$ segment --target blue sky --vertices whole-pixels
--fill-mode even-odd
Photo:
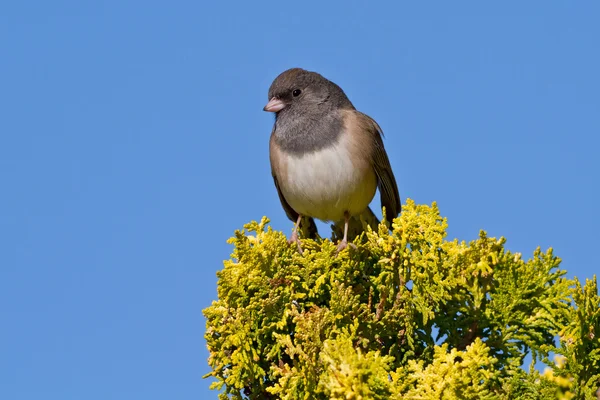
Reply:
[[[507,247],[528,257],[537,246],[553,247],[571,276],[590,277],[599,270],[595,254],[598,244],[600,97],[599,2],[462,2],[426,3],[309,2],[165,2],[145,1],[81,2],[57,0],[50,2],[5,2],[0,9],[0,279],[0,399],[184,399],[215,398],[201,376],[208,371],[202,311],[216,296],[216,272],[232,251],[226,240],[246,222],[268,214],[275,228],[290,231],[271,180],[267,146],[273,117],[262,111],[270,82],[280,72],[295,65],[319,72],[342,86],[357,108],[375,118],[386,132],[386,145],[403,200],[409,197],[422,204],[436,201],[449,222],[449,238],[474,239],[483,228],[492,236],[507,236]]]

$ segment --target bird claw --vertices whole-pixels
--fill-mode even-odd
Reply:
[[[296,243],[298,248],[299,253],[302,254],[303,252],[303,250],[301,246],[301,242],[298,235],[296,231],[294,231],[290,237],[288,241],[289,245],[290,244]]]
[[[347,240],[343,240],[337,245],[336,255],[340,253],[341,251],[345,249],[349,246],[354,249],[357,249],[357,246],[353,243],[348,243]]]

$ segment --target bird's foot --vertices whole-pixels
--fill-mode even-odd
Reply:
[[[357,246],[353,243],[348,243],[347,240],[344,239],[338,244],[336,252],[336,255],[349,246],[354,249],[357,249]]]
[[[291,244],[296,243],[298,248],[299,253],[302,254],[303,252],[303,250],[301,246],[301,242],[298,235],[297,231],[294,231],[288,240],[288,243]]]

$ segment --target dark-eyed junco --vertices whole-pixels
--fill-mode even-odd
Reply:
[[[386,211],[385,219],[390,223],[399,214],[401,206],[397,185],[383,144],[381,128],[372,118],[356,110],[341,88],[319,74],[298,68],[294,68],[283,72],[271,84],[268,94],[269,101],[263,110],[275,113],[276,117],[270,140],[270,157],[272,173],[281,203],[288,217],[296,224],[289,242],[296,242],[301,252],[298,230],[303,216],[308,218],[303,230],[310,236],[317,235],[313,217],[325,221],[344,222],[343,238],[338,246],[338,252],[348,246],[348,227],[351,217],[364,213],[379,187],[382,204]]]

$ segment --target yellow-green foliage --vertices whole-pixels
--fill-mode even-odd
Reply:
[[[594,398],[600,377],[600,301],[595,278],[584,284],[566,279],[552,250],[535,252],[527,262],[504,248],[505,239],[490,238],[482,231],[478,240],[469,243],[445,240],[447,224],[436,206],[418,205],[409,200],[390,231],[383,223],[377,232],[369,230],[355,241],[357,248],[335,255],[336,245],[328,240],[303,240],[304,254],[288,244],[284,233],[271,230],[266,219],[248,224],[230,240],[234,247],[232,257],[218,273],[218,300],[203,311],[207,319],[206,339],[210,353],[211,376],[217,380],[211,386],[221,391],[220,398],[280,399],[503,399]],[[526,353],[551,367],[543,375],[531,367],[528,372],[521,368]],[[559,354],[557,364],[549,359],[551,353]]]

